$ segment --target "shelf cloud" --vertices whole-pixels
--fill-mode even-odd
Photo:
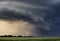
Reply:
[[[58,1],[60,0],[32,0],[34,1],[30,0],[29,1],[27,0],[0,0],[0,27],[1,31],[0,29],[0,35],[9,34],[18,35],[22,34],[20,35],[24,35],[28,36],[26,35],[40,36],[60,36],[59,34],[60,32],[59,28],[60,26],[59,27],[60,23],[59,25],[60,20],[59,22],[60,18],[59,20],[60,16],[59,18],[60,14],[59,15],[60,12],[59,11],[60,7]],[[10,31],[7,31],[8,30]]]

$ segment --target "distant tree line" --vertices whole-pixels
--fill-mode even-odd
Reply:
[[[9,35],[8,35],[1,35],[0,37],[24,37],[20,35],[17,36]]]
[[[20,35],[16,36],[10,35],[1,35],[0,37],[36,37],[34,36],[24,36]]]

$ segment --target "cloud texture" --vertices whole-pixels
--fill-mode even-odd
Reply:
[[[2,0],[0,1],[0,19],[3,19],[5,21],[6,20],[6,21],[15,21],[14,23],[16,23],[16,21],[19,21],[19,23],[17,22],[18,24],[19,25],[20,21],[23,21],[24,24],[26,22],[26,23],[29,23],[29,25],[30,25],[28,28],[29,30],[26,30],[29,31],[30,30],[30,33],[31,35],[35,35],[35,36],[60,36],[59,34],[60,33],[60,30],[59,30],[60,28],[59,28],[60,26],[59,25],[60,25],[59,21],[60,22],[60,19],[59,18],[60,18],[60,14],[59,14],[60,12],[59,12],[59,9],[60,9],[59,2],[60,2],[59,0],[33,0],[34,1],[30,0],[28,1],[28,0]],[[18,29],[18,31],[17,32],[21,33],[20,30],[22,31],[21,29]],[[31,31],[32,28],[33,32]],[[19,28],[22,28],[19,26]],[[24,28],[25,30],[27,29]],[[17,24],[15,24],[16,26]],[[26,35],[25,33],[24,35]],[[30,27],[30,26],[32,26]],[[33,27],[31,28],[31,27]],[[21,24],[20,24],[21,25]],[[17,28],[18,28],[18,27]],[[24,33],[24,32],[23,32]]]

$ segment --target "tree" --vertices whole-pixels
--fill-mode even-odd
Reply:
[[[20,35],[18,36],[16,37],[24,37]]]

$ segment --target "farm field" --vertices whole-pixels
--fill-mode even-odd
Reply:
[[[60,38],[58,37],[28,37],[30,38],[26,37],[0,37],[0,41],[60,41]]]

